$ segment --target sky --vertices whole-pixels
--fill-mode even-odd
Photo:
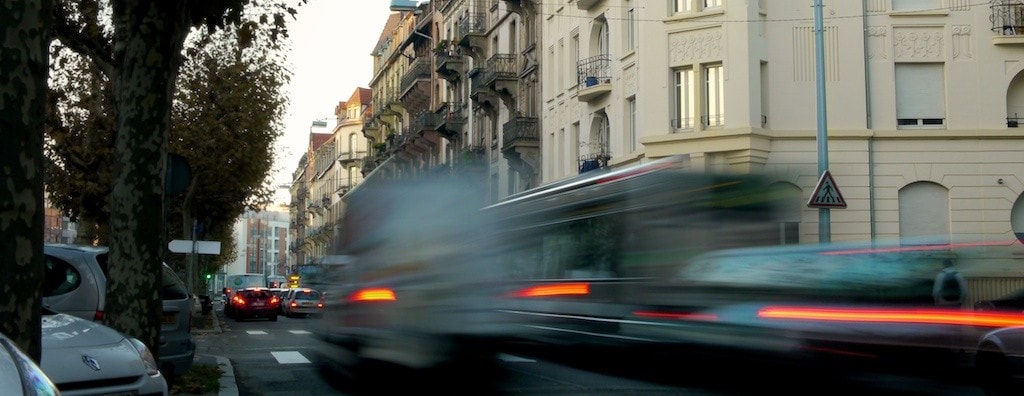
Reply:
[[[278,154],[273,176],[274,186],[290,185],[292,172],[296,169],[299,160],[308,147],[308,138],[313,120],[329,118],[333,126],[334,108],[339,102],[347,100],[358,87],[368,88],[372,75],[373,60],[370,54],[391,12],[389,0],[310,0],[307,4],[300,6],[295,20],[289,21],[289,30],[292,46],[288,61],[293,72],[291,82],[283,89],[290,102],[284,121],[284,130],[275,150]],[[275,203],[288,203],[290,199],[288,189],[276,190]],[[321,127],[320,132],[329,132]]]

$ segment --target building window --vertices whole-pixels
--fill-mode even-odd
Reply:
[[[673,13],[687,13],[691,11],[691,0],[672,0],[673,8]]]
[[[674,112],[672,121],[672,127],[678,130],[686,130],[693,129],[694,116],[695,110],[694,102],[695,96],[694,77],[692,67],[674,70],[674,85],[673,96]]]
[[[941,0],[892,0],[892,7],[893,11],[909,11],[932,10],[940,9],[942,7]]]
[[[945,124],[945,104],[943,63],[897,63],[895,67],[896,104],[897,124],[897,129],[926,129],[943,128]]]
[[[709,127],[718,127],[724,125],[724,83],[723,68],[721,64],[705,66],[703,70],[704,80],[704,110],[702,116],[703,125]]]
[[[701,8],[705,9],[718,8],[722,6],[723,0],[703,0],[703,7]]]

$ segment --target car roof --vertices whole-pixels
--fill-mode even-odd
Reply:
[[[86,252],[97,252],[99,253],[108,252],[109,248],[105,246],[97,246],[77,244],[53,243],[49,243],[45,244],[45,248],[57,248],[64,249],[81,251]]]

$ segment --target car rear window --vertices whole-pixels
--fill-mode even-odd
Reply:
[[[183,281],[169,268],[165,266],[163,269],[161,296],[162,300],[176,300],[187,299],[189,296],[187,288]]]
[[[253,290],[247,291],[243,290],[238,293],[244,298],[250,298],[263,299],[270,298],[271,294],[265,291],[257,290]]]
[[[75,290],[82,283],[82,276],[74,266],[65,261],[55,257],[47,255],[45,258],[45,263],[44,280],[42,290],[42,296],[46,297],[64,294]]]
[[[295,299],[300,300],[315,300],[319,299],[319,293],[316,291],[300,291],[296,292]]]

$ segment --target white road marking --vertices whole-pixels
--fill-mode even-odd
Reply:
[[[517,362],[515,363],[530,362],[528,363],[536,362],[536,360],[507,354],[500,354],[498,358],[506,362]]]
[[[310,331],[302,330],[289,330],[290,333],[295,334],[311,334],[311,332]]]
[[[267,332],[259,330],[250,330],[246,332],[251,335],[266,335],[267,333]]]
[[[283,352],[270,352],[280,364],[289,364],[312,363],[300,353],[296,351],[285,351]]]

